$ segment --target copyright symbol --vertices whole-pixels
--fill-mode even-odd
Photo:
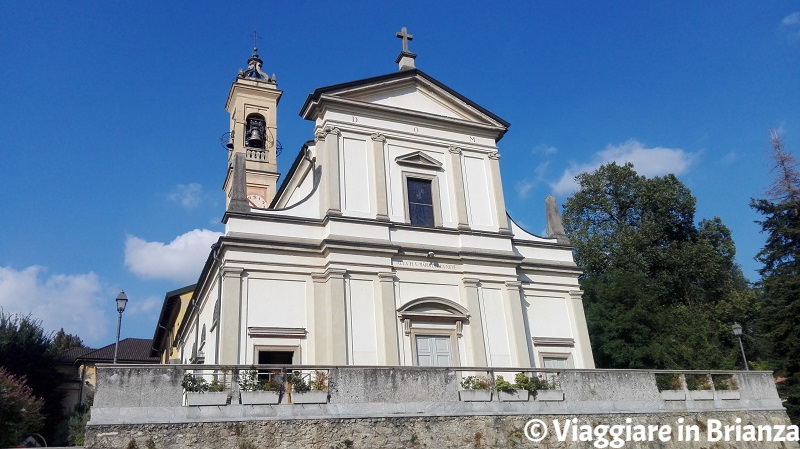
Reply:
[[[547,435],[548,431],[547,426],[542,420],[536,419],[530,419],[525,425],[524,429],[524,433],[527,439],[533,442],[539,442],[543,440]]]

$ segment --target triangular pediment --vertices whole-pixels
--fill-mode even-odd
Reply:
[[[441,117],[447,120],[470,123],[485,127],[500,129],[503,134],[509,125],[502,119],[424,73],[417,69],[318,89],[307,100],[301,113],[307,119],[315,117],[314,112],[325,99],[346,102],[350,107],[359,105],[406,114],[418,114],[430,117]]]
[[[439,170],[442,166],[442,163],[420,151],[417,151],[405,154],[397,157],[395,160],[396,164],[420,167]]]

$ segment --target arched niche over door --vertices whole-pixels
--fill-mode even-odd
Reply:
[[[398,309],[398,317],[401,321],[405,336],[409,339],[414,365],[423,366],[455,366],[460,365],[460,357],[458,347],[458,340],[462,335],[464,321],[468,321],[469,315],[464,307],[452,301],[443,298],[433,297],[424,297],[410,301]]]

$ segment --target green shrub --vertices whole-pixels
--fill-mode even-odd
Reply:
[[[517,390],[517,386],[507,381],[501,376],[497,376],[495,383],[495,387],[497,391],[512,393]]]
[[[204,378],[187,373],[183,377],[181,384],[186,392],[196,392],[203,393],[209,390],[209,384]]]
[[[533,392],[537,390],[546,390],[555,389],[555,382],[551,382],[540,375],[529,377],[523,373],[518,373],[515,377],[515,383],[518,388]]]
[[[305,380],[301,372],[296,371],[288,375],[288,381],[292,384],[292,388],[294,392],[300,393],[304,393],[310,391],[311,387]]]

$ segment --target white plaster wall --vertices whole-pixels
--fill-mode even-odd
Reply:
[[[378,365],[378,356],[375,302],[373,281],[352,279],[349,282],[348,326],[351,330],[350,335],[350,341],[351,363],[357,365]]]
[[[454,118],[463,118],[462,116],[455,113],[450,109],[441,104],[425,93],[417,90],[416,86],[408,86],[401,89],[382,93],[363,99],[363,101],[383,105],[396,107],[439,115]]]
[[[487,177],[487,168],[485,159],[464,155],[463,159],[465,178],[465,192],[467,199],[468,211],[470,224],[473,228],[478,229],[491,230],[495,223],[493,218],[494,212],[493,204],[490,198],[493,193],[490,189]]]
[[[481,304],[484,327],[490,366],[512,366],[511,350],[508,333],[508,327],[506,322],[501,289],[482,288]]]
[[[455,284],[451,284],[439,283],[441,284],[405,282],[401,281],[399,284],[399,290],[398,307],[412,300],[423,297],[438,297],[450,300],[462,305],[464,305],[464,301],[460,298],[459,291],[459,285]]]
[[[317,218],[319,214],[319,190],[309,198],[307,198],[313,189],[315,173],[313,167],[306,175],[300,184],[291,194],[286,204],[288,209],[283,213],[289,215],[313,218]],[[296,204],[305,199],[304,203]]]
[[[531,297],[526,294],[526,298],[530,304],[527,311],[529,323],[532,337],[543,337],[574,338],[568,310],[567,299],[562,297],[543,297],[539,296]]]
[[[370,212],[370,193],[373,189],[370,182],[369,160],[367,150],[367,141],[358,139],[345,137],[343,141],[341,168],[341,176],[343,192],[343,206],[345,214],[363,217],[368,216]]]
[[[246,320],[246,327],[283,327],[306,328],[306,283],[302,281],[297,281],[270,279],[252,279],[248,281]]]

